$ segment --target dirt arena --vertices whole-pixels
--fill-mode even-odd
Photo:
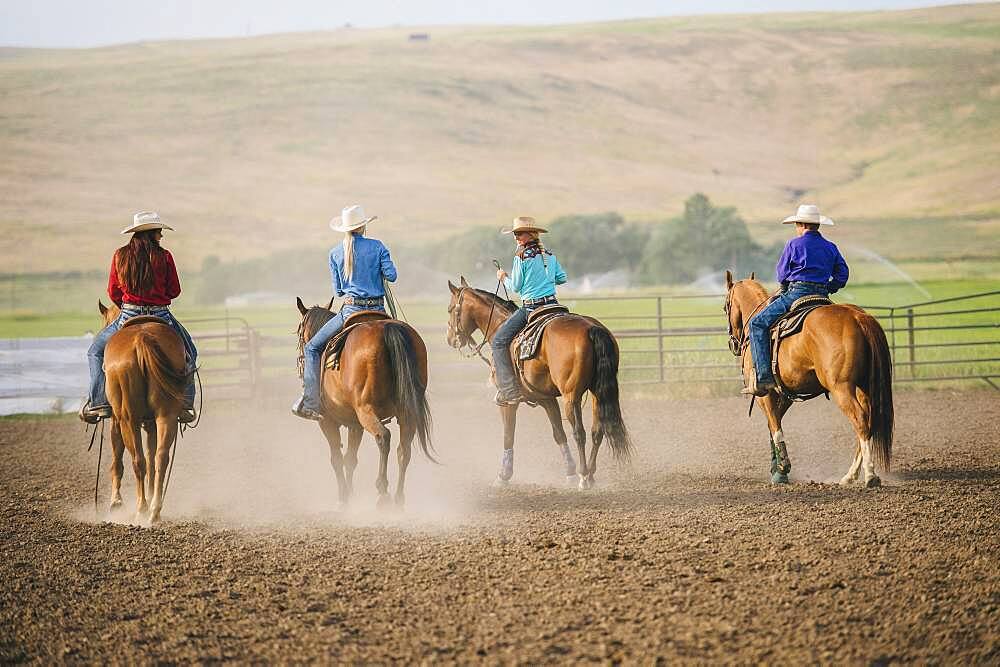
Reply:
[[[432,392],[440,467],[415,454],[410,469],[407,510],[399,514],[374,511],[375,447],[365,439],[351,509],[339,511],[325,443],[317,427],[279,411],[208,409],[202,426],[180,442],[161,527],[150,529],[95,520],[92,502],[96,448],[88,455],[83,426],[74,418],[0,420],[0,629],[0,660],[45,662],[266,660],[536,663],[594,661],[794,662],[883,663],[899,661],[996,664],[1000,659],[1000,399],[995,392],[898,391],[895,465],[881,489],[842,488],[832,483],[847,470],[853,451],[852,433],[835,406],[820,399],[793,408],[786,421],[794,484],[777,489],[768,485],[768,445],[762,415],[746,418],[746,402],[735,398],[682,401],[627,398],[623,407],[639,453],[632,470],[619,470],[603,451],[596,490],[567,489],[542,411],[522,410],[512,486],[492,487],[500,451],[500,422],[486,388],[477,384],[445,396]],[[125,506],[134,509],[130,462],[126,462]],[[107,503],[106,446],[100,502]]]

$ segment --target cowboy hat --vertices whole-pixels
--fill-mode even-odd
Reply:
[[[513,226],[509,229],[500,230],[502,234],[507,234],[521,232],[539,232],[544,233],[548,230],[537,226],[534,218],[529,216],[519,216],[513,220]]]
[[[342,232],[349,232],[364,226],[370,222],[376,220],[377,216],[366,217],[363,207],[359,205],[351,205],[343,209],[340,218],[334,218],[330,220],[330,228],[335,231]]]
[[[126,234],[156,229],[167,229],[173,231],[173,228],[161,222],[158,213],[151,211],[145,211],[134,214],[133,219],[133,224],[126,229],[122,230],[121,234]]]
[[[790,224],[798,222],[825,225],[834,225],[834,222],[829,218],[820,214],[818,206],[811,204],[803,204],[798,207],[796,214],[783,219],[782,224]]]

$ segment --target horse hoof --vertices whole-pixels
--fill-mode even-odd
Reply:
[[[577,485],[580,479],[578,475],[574,473],[575,474],[568,474],[566,477],[566,481],[567,485],[571,487]]]
[[[865,481],[865,488],[875,488],[881,486],[881,481],[878,476],[874,476]]]
[[[588,490],[592,488],[594,484],[593,480],[587,477],[582,477],[581,475],[579,482],[579,486],[578,484],[580,490]]]
[[[784,485],[790,483],[787,474],[776,472],[771,474],[771,483],[774,485]]]
[[[494,479],[493,486],[496,487],[506,487],[510,485],[510,479],[505,479],[499,474],[495,480]]]
[[[838,483],[842,486],[851,486],[854,482],[854,478],[849,476],[844,476]]]

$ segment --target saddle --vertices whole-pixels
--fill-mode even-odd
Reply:
[[[527,324],[511,343],[511,349],[514,353],[515,363],[520,371],[521,362],[534,358],[538,354],[544,330],[553,320],[570,314],[567,307],[559,304],[552,304],[535,310],[530,313]]]
[[[323,366],[329,369],[339,369],[340,357],[347,339],[352,330],[362,324],[379,320],[392,319],[384,312],[367,310],[354,313],[346,317],[344,328],[339,332],[327,343],[323,357],[324,361]]]
[[[773,325],[770,330],[772,350],[771,357],[772,373],[778,388],[786,397],[797,401],[808,400],[827,392],[822,392],[810,394],[801,394],[790,391],[781,381],[778,365],[778,354],[781,341],[801,332],[806,316],[816,309],[833,303],[828,297],[817,295],[808,295],[800,298],[793,302],[788,312]]]

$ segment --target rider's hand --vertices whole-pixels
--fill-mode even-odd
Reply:
[[[509,276],[503,268],[497,270],[497,274],[498,281],[502,281]]]

